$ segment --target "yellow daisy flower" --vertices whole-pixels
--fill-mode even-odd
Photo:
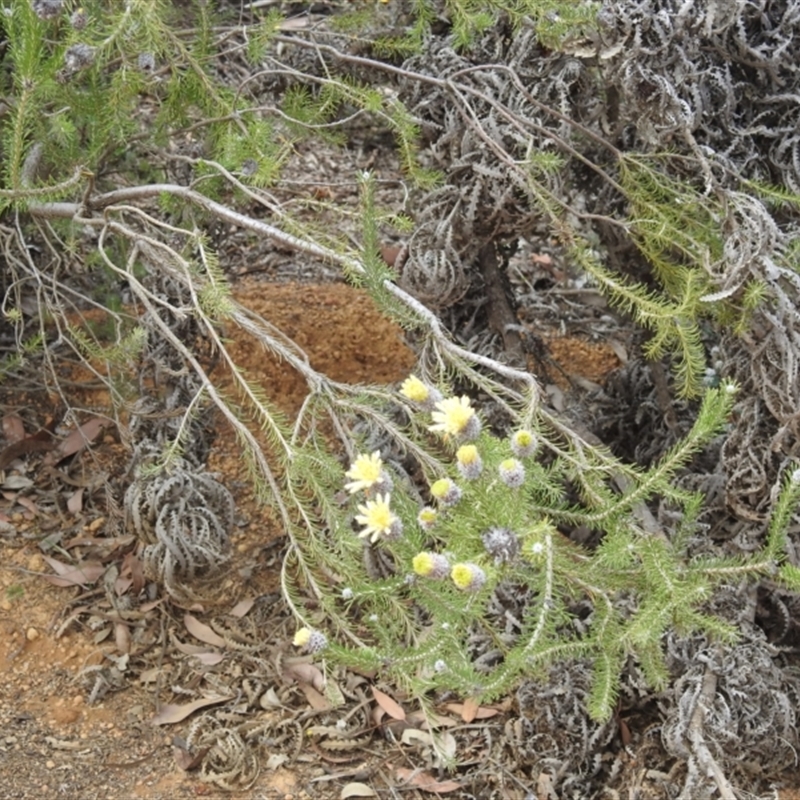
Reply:
[[[400,389],[400,393],[408,399],[414,402],[420,403],[424,403],[429,399],[430,393],[429,387],[423,383],[420,379],[413,375],[411,375],[403,382]]]
[[[401,521],[392,513],[389,503],[391,496],[378,494],[375,499],[358,506],[360,514],[356,516],[356,522],[364,527],[358,535],[362,538],[371,537],[371,541],[375,542],[380,536],[391,537],[398,536],[402,529]]]
[[[466,396],[443,399],[436,403],[436,410],[431,414],[435,424],[428,427],[430,431],[441,433],[446,437],[453,437],[459,439],[475,439],[480,431],[480,423],[471,404],[470,399]]]
[[[359,455],[346,473],[346,477],[351,478],[350,482],[345,484],[345,489],[352,494],[363,489],[368,490],[376,484],[381,482],[382,478],[383,464],[378,450],[369,455]]]
[[[305,647],[311,638],[312,632],[309,628],[304,627],[297,630],[293,639],[293,645],[297,647]]]

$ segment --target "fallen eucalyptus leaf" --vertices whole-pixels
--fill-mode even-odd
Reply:
[[[225,696],[211,696],[204,698],[185,704],[164,704],[159,711],[150,721],[152,725],[163,725],[174,724],[181,721],[196,711],[206,707],[226,702],[232,699],[231,695]]]
[[[9,444],[13,444],[22,440],[25,438],[25,428],[23,420],[18,414],[12,413],[7,413],[2,418],[2,432],[4,437]]]
[[[468,701],[463,704],[457,703],[450,703],[445,705],[446,709],[461,716],[462,720],[469,723],[477,719],[487,719],[495,716],[501,712],[495,707],[473,705],[472,707],[467,705]]]
[[[115,643],[118,650],[124,654],[129,654],[131,647],[131,638],[129,626],[122,622],[115,622]]]
[[[193,657],[197,659],[202,664],[208,666],[213,666],[221,662],[225,658],[225,654],[216,652],[207,651],[207,652],[196,653]]]
[[[177,766],[184,771],[191,771],[199,767],[210,748],[206,747],[201,749],[195,753],[190,750],[183,739],[176,736],[173,740],[173,755]]]
[[[93,417],[74,430],[61,441],[53,451],[44,458],[44,464],[57,464],[64,459],[78,452],[91,443],[109,424],[108,420],[98,417]]]
[[[376,701],[387,714],[394,719],[402,721],[406,719],[406,714],[403,708],[393,699],[389,695],[374,687],[371,689]]]
[[[401,743],[407,745],[414,745],[421,744],[427,747],[433,747],[433,737],[430,733],[412,728],[408,728],[403,731],[401,738]]]
[[[414,786],[421,791],[430,793],[443,794],[461,790],[462,788],[461,784],[455,781],[448,781],[438,782],[429,773],[409,768],[396,768],[395,773],[399,779]]]
[[[84,586],[96,582],[107,569],[104,565],[93,562],[88,562],[82,565],[70,566],[48,556],[41,557],[54,569],[57,575],[42,574],[43,578],[54,585],[64,587],[77,585]]]
[[[225,640],[211,629],[211,628],[198,620],[192,615],[187,613],[184,617],[184,623],[188,631],[196,638],[208,644],[224,648],[226,644]]]
[[[75,514],[79,513],[83,507],[83,494],[85,490],[84,488],[79,488],[71,495],[67,502],[67,509],[70,513]]]
[[[34,481],[31,479],[22,475],[13,474],[7,476],[3,482],[2,487],[7,490],[19,490],[28,488],[34,485]],[[5,499],[11,499],[7,495]]]
[[[282,677],[288,681],[295,681],[299,683],[304,683],[312,685],[316,690],[320,692],[324,691],[325,685],[325,677],[321,670],[317,667],[305,660],[306,656],[299,659],[286,658],[283,662]]]
[[[259,705],[266,710],[276,708],[282,708],[283,704],[280,700],[274,688],[275,687],[270,687],[260,696]]]
[[[352,782],[345,785],[342,789],[340,795],[341,800],[347,800],[347,798],[360,797],[376,797],[377,795],[373,789],[364,783]]]
[[[303,682],[298,682],[298,686],[304,694],[310,706],[316,711],[331,711],[332,705],[329,700],[312,686]]]
[[[239,618],[244,617],[252,608],[255,602],[256,598],[246,598],[237,603],[230,611],[230,615]]]

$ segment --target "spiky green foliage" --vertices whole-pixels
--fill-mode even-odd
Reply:
[[[41,353],[44,343],[44,335],[41,333],[37,333],[24,340],[16,352],[7,354],[0,362],[0,383],[5,381],[17,370],[24,366],[28,360],[36,355]]]
[[[147,315],[148,343],[139,328],[123,328],[108,339],[63,325],[78,354],[122,366],[153,342],[168,343],[199,382],[158,462],[143,466],[141,475],[155,474],[181,459],[202,404],[212,402],[233,427],[259,499],[273,507],[290,542],[282,578],[286,598],[304,623],[329,632],[331,658],[363,670],[380,670],[421,697],[435,689],[492,699],[508,693],[522,677],[542,675],[562,659],[586,659],[595,667],[589,710],[595,719],[608,719],[617,700],[622,665],[633,656],[655,688],[667,683],[660,638],[670,629],[730,639],[735,631],[703,608],[718,583],[769,573],[791,588],[800,588],[800,570],[784,562],[785,536],[799,497],[794,477],[783,486],[764,551],[746,559],[689,558],[703,498],[676,488],[675,477],[724,424],[733,398],[728,384],[707,392],[693,429],[649,470],[637,469],[582,441],[543,408],[533,379],[461,348],[448,339],[433,315],[394,286],[394,272],[380,259],[380,225],[409,223],[408,217],[376,207],[373,179],[362,176],[361,204],[356,212],[304,196],[293,209],[360,215],[360,251],[335,226],[286,211],[287,205],[261,190],[274,187],[299,140],[343,141],[342,120],[361,116],[393,134],[403,171],[422,190],[440,185],[443,176],[418,159],[419,123],[393,91],[380,91],[361,78],[337,73],[338,60],[320,45],[318,74],[296,75],[274,107],[256,108],[254,97],[220,79],[213,62],[223,44],[210,3],[194,4],[191,29],[182,30],[169,4],[153,0],[87,4],[85,30],[38,17],[28,2],[16,2],[0,21],[7,44],[0,84],[11,102],[0,118],[1,209],[24,213],[34,202],[71,201],[72,216],[97,234],[97,253],[86,262],[126,281]],[[467,481],[454,464],[454,440],[430,436],[430,419],[414,404],[379,387],[344,387],[319,374],[286,338],[236,305],[202,228],[216,214],[228,224],[245,226],[343,266],[352,281],[366,287],[383,311],[421,334],[420,355],[433,385],[469,384],[517,426],[531,431],[541,449],[521,459],[525,474],[520,486],[508,486],[509,441],[485,430],[475,441],[484,472]],[[510,154],[506,167],[518,169],[514,200],[542,212],[578,264],[618,306],[651,332],[648,356],[673,355],[681,393],[698,395],[705,362],[699,327],[705,318],[740,327],[768,291],[759,280],[745,284],[735,303],[727,297],[715,298],[707,267],[721,259],[722,201],[665,168],[670,156],[616,156],[610,171],[628,210],[622,221],[652,269],[653,284],[609,270],[590,247],[558,190],[575,147],[554,139],[559,148]],[[455,0],[444,5],[457,45],[465,48],[502,15],[514,26],[535,25],[540,45],[553,49],[580,41],[595,17],[595,6],[545,0],[497,1]],[[331,427],[349,456],[381,444],[394,485],[388,502],[403,531],[367,545],[357,536],[376,496],[343,494],[342,455],[329,445]],[[254,378],[233,364],[220,331],[222,325],[243,330],[306,379],[309,393],[296,421],[286,420]],[[418,50],[440,12],[428,0],[415,0],[409,26],[399,37],[379,34],[375,49],[396,55]],[[234,389],[223,395],[195,353],[172,329],[189,319],[230,374]],[[463,495],[426,529],[416,522],[421,502],[443,475],[459,484]],[[248,31],[247,56],[255,66],[280,34],[282,19],[274,12]],[[115,186],[112,181],[130,186],[156,184],[156,190],[106,206],[88,203]],[[646,505],[657,500],[678,510],[683,518],[674,533],[657,529]],[[438,576],[413,572],[419,553],[442,557],[462,570]],[[519,619],[501,631],[494,597],[511,598]],[[511,532],[508,558],[498,556],[484,539],[494,529]],[[166,163],[188,167],[187,186],[161,186]],[[597,547],[580,549],[565,535],[580,525],[597,533]],[[166,300],[151,287],[166,275],[182,292],[180,301]],[[85,44],[92,57],[77,69],[65,66],[68,51]],[[752,187],[771,203],[798,204],[786,191]],[[28,338],[16,363],[44,346],[45,333]],[[162,156],[175,143],[196,145],[199,155]],[[252,217],[209,202],[255,203]],[[577,605],[592,609],[589,620],[577,620]],[[7,320],[20,324],[23,312],[6,309]],[[0,369],[2,378],[14,367],[13,356]]]
[[[303,542],[296,557],[306,565],[306,577],[322,595],[314,598],[320,607],[303,613],[305,623],[330,635],[330,658],[361,669],[380,669],[416,694],[442,688],[488,701],[506,694],[522,676],[535,674],[566,658],[591,658],[595,677],[589,708],[594,719],[607,719],[615,706],[622,663],[631,656],[638,659],[653,686],[664,688],[667,675],[659,644],[666,630],[701,631],[722,641],[736,638],[733,626],[702,611],[717,584],[737,576],[757,575],[781,560],[786,526],[799,497],[791,479],[777,510],[766,551],[734,565],[718,559],[689,560],[685,551],[686,536],[644,529],[640,513],[644,503],[657,496],[683,510],[686,528],[691,529],[702,499],[674,487],[674,476],[688,458],[720,431],[732,407],[735,390],[728,384],[707,392],[692,431],[648,471],[633,470],[596,452],[577,474],[567,456],[538,460],[551,450],[546,419],[532,419],[539,432],[538,449],[519,459],[526,475],[520,487],[504,483],[503,464],[513,454],[510,442],[483,431],[473,442],[482,463],[481,473],[468,477],[450,463],[459,442],[447,437],[436,448],[419,427],[413,437],[431,456],[436,470],[429,480],[445,475],[460,489],[453,503],[440,503],[425,527],[416,521],[421,503],[414,487],[387,465],[382,466],[393,478],[390,506],[403,528],[400,536],[388,531],[375,535],[376,544],[364,547],[356,536],[364,524],[354,520],[382,491],[379,484],[359,490],[345,506],[327,505],[327,528]],[[520,627],[500,636],[491,601],[496,592],[518,598]],[[580,524],[603,533],[602,545],[592,552],[573,545],[560,531]],[[595,611],[579,635],[571,620],[578,600],[590,601]],[[312,481],[318,491],[340,491],[346,479],[329,468],[324,479]],[[454,564],[474,565],[478,578],[473,588],[457,585]],[[424,566],[435,553],[450,565],[430,575],[414,561],[422,552]],[[296,472],[298,485],[319,470],[308,461]],[[581,501],[568,500],[568,487],[581,480]],[[478,641],[495,655],[486,662],[474,649]],[[386,557],[396,568],[385,575],[379,570]],[[621,492],[613,475],[625,475]],[[493,534],[501,544],[489,544]]]

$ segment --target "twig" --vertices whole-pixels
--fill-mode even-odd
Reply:
[[[693,754],[704,773],[713,778],[719,791],[721,800],[736,800],[736,796],[726,776],[712,755],[704,739],[703,732],[707,711],[712,707],[716,691],[718,676],[708,665],[704,674],[700,692],[688,728],[688,736]]]

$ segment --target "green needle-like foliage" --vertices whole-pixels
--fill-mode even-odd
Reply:
[[[211,402],[234,431],[258,498],[272,507],[290,543],[282,572],[284,596],[302,624],[328,639],[298,637],[338,664],[381,673],[427,702],[433,692],[452,692],[488,701],[508,694],[524,678],[545,676],[554,664],[581,659],[594,669],[588,709],[595,720],[608,720],[617,704],[623,667],[633,658],[655,689],[669,684],[661,643],[670,630],[730,641],[736,630],[707,610],[719,585],[764,577],[800,592],[800,570],[786,561],[786,539],[800,496],[798,471],[790,471],[777,492],[765,545],[746,557],[696,557],[690,552],[705,498],[675,486],[693,456],[726,430],[735,392],[731,382],[704,391],[704,325],[717,325],[743,334],[757,307],[775,300],[777,281],[756,272],[722,287],[728,234],[747,210],[746,193],[707,191],[677,154],[622,154],[590,128],[568,119],[571,85],[533,96],[510,67],[471,84],[468,79],[498,66],[474,63],[442,76],[394,63],[422,49],[443,14],[454,49],[468,51],[498,22],[513,33],[536,31],[536,58],[548,59],[564,48],[576,64],[598,6],[552,0],[413,0],[404,29],[387,33],[372,14],[353,13],[338,30],[369,32],[358,45],[395,59],[388,65],[285,32],[283,18],[274,10],[237,40],[206,2],[193,3],[188,26],[172,5],[156,0],[87,1],[83,28],[64,13],[40,16],[32,3],[18,0],[0,20],[3,37],[0,194],[5,280],[4,322],[17,327],[18,351],[0,363],[0,379],[49,348],[48,318],[64,322],[61,300],[78,292],[62,281],[64,249],[90,273],[91,305],[112,307],[110,281],[126,282],[141,318],[136,324],[120,313],[107,331],[61,323],[57,330],[85,362],[103,362],[112,378],[136,358],[169,381],[190,374],[196,381],[160,454],[138,474],[141,479],[168,473],[189,451],[199,416]],[[312,140],[334,147],[347,139],[350,124],[365,122],[392,137],[404,176],[422,198],[467,174],[480,177],[458,211],[493,214],[501,244],[548,224],[571,263],[648,333],[645,356],[672,359],[679,394],[703,398],[692,429],[647,470],[633,466],[584,441],[545,408],[534,378],[453,343],[434,313],[397,286],[398,274],[380,258],[386,224],[414,237],[415,198],[388,210],[376,203],[374,175],[360,175],[361,205],[346,208],[298,191],[306,176],[281,184],[285,165]],[[382,311],[416,334],[425,381],[407,382],[399,395],[381,386],[342,386],[315,371],[297,346],[234,300],[205,230],[217,221],[340,266],[348,279],[368,291]],[[285,418],[255,378],[234,364],[223,336],[238,328],[305,378],[309,392],[296,421]],[[573,175],[590,173],[614,198],[614,223],[640,251],[647,275],[616,272],[591,234],[597,214],[570,200],[584,193]],[[452,385],[469,386],[507,421],[507,430],[490,430],[468,400],[438,395]],[[800,206],[797,195],[779,187],[729,180],[786,215]],[[221,77],[217,57],[228,47],[239,48],[254,72],[240,87]],[[405,98],[435,89],[451,106],[434,122],[422,121]],[[38,321],[26,329],[23,288],[35,284],[45,299]],[[455,166],[442,155],[420,158],[421,130],[454,148]],[[277,67],[280,47],[312,54],[313,68]],[[430,244],[431,264],[456,251],[452,229]],[[649,509],[660,502],[680,517],[673,530],[661,529]],[[800,253],[798,239],[764,256],[794,265]],[[22,233],[33,230],[53,260],[43,268]],[[207,365],[220,362],[234,386],[221,392]],[[591,549],[573,543],[576,527],[593,533]],[[498,160],[482,168],[469,160],[473,149]],[[274,91],[254,78],[263,69],[283,87]],[[457,118],[465,122],[462,131],[443,130]],[[561,98],[558,110],[537,98]],[[348,229],[329,220],[357,221]]]
[[[684,510],[690,526],[700,499],[673,486],[674,476],[692,455],[720,431],[732,407],[735,389],[727,384],[707,392],[692,431],[649,470],[634,473],[618,464],[629,485],[622,493],[610,481],[613,459],[585,468],[585,482],[606,505],[600,509],[592,499],[577,503],[567,500],[569,467],[558,459],[546,467],[539,459],[549,451],[548,442],[526,432],[516,432],[532,445],[520,451],[518,440],[500,438],[488,432],[457,436],[457,412],[451,413],[452,429],[433,451],[425,438],[416,440],[438,461],[442,446],[446,455],[439,465],[449,490],[431,477],[432,506],[423,511],[416,489],[374,454],[371,474],[364,453],[347,474],[364,482],[350,488],[355,497],[342,507],[328,505],[327,529],[301,543],[305,564],[313,564],[320,608],[303,615],[308,625],[330,634],[329,657],[359,669],[380,669],[417,694],[443,688],[487,701],[505,695],[523,676],[536,674],[561,659],[590,658],[596,675],[589,708],[594,719],[607,719],[615,706],[622,663],[633,655],[655,687],[663,688],[667,678],[659,644],[664,633],[674,628],[685,635],[698,630],[723,641],[737,636],[731,625],[702,611],[716,584],[735,574],[745,577],[763,572],[767,561],[776,569],[785,545],[785,526],[798,498],[796,483],[788,480],[765,552],[732,566],[722,561],[688,559],[680,536],[671,541],[665,532],[645,532],[638,514],[642,503],[658,496]],[[603,533],[602,545],[592,552],[576,547],[559,530],[564,526],[583,525]],[[519,627],[510,629],[495,617],[498,597],[515,598]],[[370,528],[372,512],[387,498],[392,483],[389,505],[394,523]],[[595,610],[580,634],[572,621],[579,601],[589,601]],[[374,540],[374,544],[358,545],[358,531]],[[394,564],[392,572],[383,575],[380,564]],[[449,399],[437,413],[447,418]]]

